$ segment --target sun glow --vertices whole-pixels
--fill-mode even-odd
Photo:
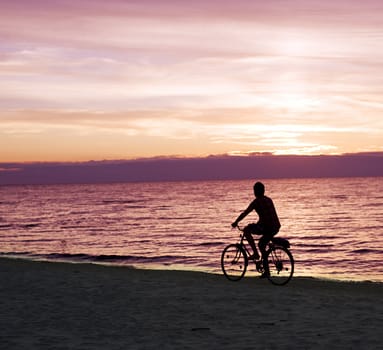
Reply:
[[[0,160],[42,161],[46,160],[101,159],[172,155],[197,155],[258,152],[310,154],[344,152],[379,151],[383,149],[382,91],[381,87],[383,47],[380,43],[383,31],[381,16],[383,3],[378,1],[349,3],[326,0],[320,2],[286,1],[286,7],[277,2],[245,0],[220,2],[219,10],[214,2],[195,0],[190,12],[183,1],[152,1],[148,7],[147,2],[102,1],[82,2],[69,1],[23,1],[22,9],[15,1],[6,2],[2,8],[2,39],[0,45]]]
[[[287,111],[303,113],[306,112],[323,107],[324,101],[320,99],[320,95],[312,93],[310,89],[310,83],[306,78],[301,76],[297,73],[291,73],[285,73],[280,76],[276,77],[270,82],[269,89],[266,96],[267,101],[267,105],[273,108],[279,108],[284,109]]]
[[[309,111],[319,107],[320,103],[319,99],[312,98],[304,93],[275,92],[270,99],[270,103],[272,107],[277,108],[282,108],[292,112],[300,112]]]
[[[290,57],[301,56],[306,56],[310,54],[313,50],[317,51],[318,42],[313,42],[312,38],[308,37],[305,37],[301,34],[294,32],[288,32],[283,35],[277,40],[277,44],[276,49],[281,55]]]

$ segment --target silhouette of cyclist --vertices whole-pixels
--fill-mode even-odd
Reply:
[[[238,226],[238,223],[254,210],[258,213],[259,219],[257,223],[248,224],[244,229],[244,234],[251,247],[253,250],[254,254],[249,257],[249,259],[259,259],[259,255],[256,248],[255,242],[252,235],[261,235],[258,244],[263,260],[263,265],[267,275],[267,261],[265,261],[265,250],[268,243],[278,232],[281,226],[272,199],[266,196],[265,195],[265,186],[260,182],[256,182],[254,185],[254,191],[255,199],[250,204],[238,217],[232,224],[233,228]]]

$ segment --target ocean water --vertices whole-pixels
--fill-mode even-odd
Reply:
[[[58,261],[89,262],[131,266],[141,268],[179,269],[221,273],[220,256],[225,245],[239,241],[239,231],[230,227],[231,223],[253,198],[252,190],[253,180],[235,181],[211,181],[62,185],[0,186],[0,256],[18,257]],[[383,282],[383,177],[371,178],[287,179],[273,180],[263,180],[266,186],[266,194],[273,198],[282,226],[278,236],[289,239],[296,264],[295,275],[346,280],[367,280]],[[256,222],[258,216],[253,212],[242,223]]]

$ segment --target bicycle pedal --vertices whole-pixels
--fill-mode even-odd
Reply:
[[[256,261],[256,267],[257,271],[262,273],[263,271],[263,266],[262,261]]]

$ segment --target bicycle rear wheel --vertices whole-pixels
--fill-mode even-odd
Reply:
[[[270,249],[267,254],[267,258],[269,273],[268,278],[270,282],[276,285],[284,285],[288,283],[292,277],[294,272],[294,261],[293,257],[291,253],[288,249],[281,246],[277,246]]]
[[[247,267],[248,261],[246,253],[242,247],[238,244],[230,244],[223,250],[221,258],[221,264],[222,270],[224,274],[229,280],[233,281],[237,281],[241,279],[244,275],[246,271]]]

